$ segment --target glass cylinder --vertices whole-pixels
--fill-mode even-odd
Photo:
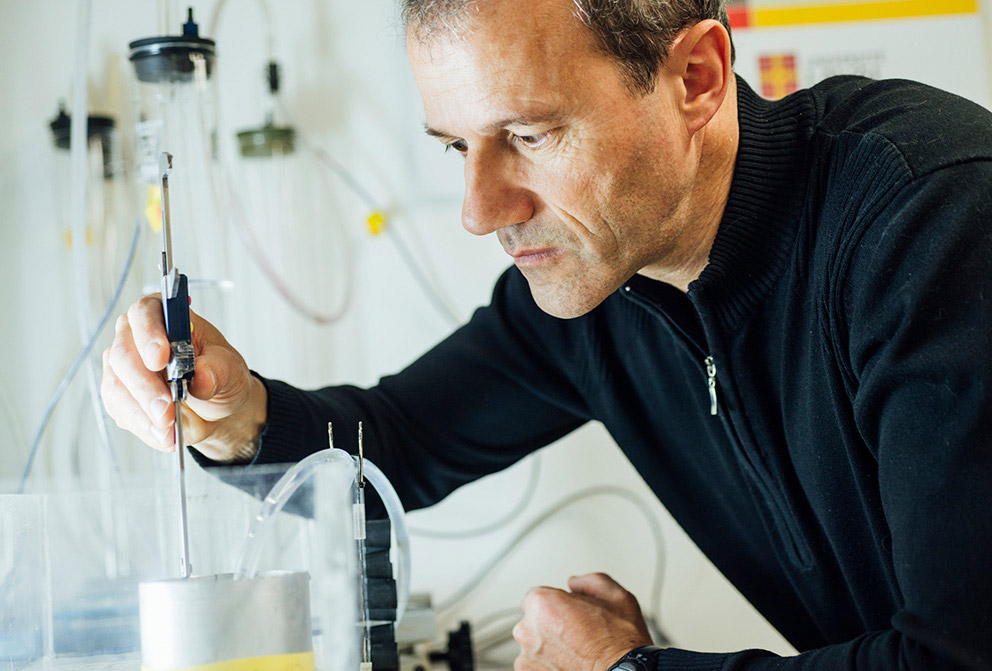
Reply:
[[[364,209],[292,126],[274,124],[270,118],[263,125],[238,132],[235,163],[240,204],[232,210],[231,226],[238,231],[248,253],[240,255],[236,271],[239,284],[245,286],[238,312],[251,315],[251,301],[264,302],[273,318],[263,323],[235,324],[243,333],[241,340],[254,363],[272,374],[299,380],[301,384],[316,384],[332,364],[325,327],[339,322],[349,308],[355,282],[353,233],[361,230]],[[285,342],[288,331],[294,335],[288,347],[271,347],[271,343]]]
[[[208,81],[214,74],[216,52],[213,40],[200,37],[191,11],[182,34],[141,39],[131,42],[129,55],[137,79],[133,98],[136,146],[135,154],[138,197],[144,206],[151,234],[141,260],[146,293],[157,291],[162,271],[158,266],[162,244],[160,155],[165,151],[172,155],[172,170],[169,176],[170,217],[174,263],[178,269],[189,277],[194,310],[222,322],[223,294],[233,287],[226,264],[227,245],[222,216],[228,188],[215,164],[212,137],[213,101]]]
[[[74,175],[71,156],[72,118],[61,106],[58,114],[48,125],[52,133],[51,172],[53,179],[54,225],[50,239],[55,252],[55,270],[63,309],[70,322],[73,314],[82,311],[82,318],[91,330],[106,312],[127,266],[128,255],[136,234],[135,214],[118,129],[113,118],[94,114],[88,116],[86,124],[86,153],[84,175]],[[77,384],[70,388],[60,403],[80,413],[57,413],[46,436],[50,449],[42,449],[43,458],[34,471],[46,472],[61,486],[76,486],[84,482],[106,484],[112,465],[101,427],[91,425],[95,415],[87,410],[97,408],[91,398],[100,392],[89,367],[79,375],[91,384]],[[53,351],[61,370],[66,370],[78,354],[83,343],[75,329],[69,329],[60,340],[61,351]],[[85,181],[86,203],[82,236],[74,236],[71,190],[76,177]],[[140,292],[140,281],[132,268],[122,287],[123,304],[129,302]],[[112,340],[113,332],[110,328],[93,347],[89,364],[98,374],[101,350]],[[73,255],[74,245],[82,245],[82,258]],[[73,288],[81,284],[85,290],[78,294]]]
[[[87,122],[87,162],[86,180],[87,202],[85,240],[74,241],[71,230],[70,203],[71,162],[70,155],[71,133],[71,117],[61,107],[59,113],[49,125],[53,134],[56,199],[59,204],[56,242],[65,252],[62,267],[67,275],[66,283],[79,279],[67,277],[72,267],[70,252],[73,244],[77,242],[85,245],[87,252],[90,320],[95,321],[102,313],[111,297],[121,274],[133,233],[133,224],[130,220],[128,206],[128,187],[119,135],[114,120],[108,116],[89,115]]]

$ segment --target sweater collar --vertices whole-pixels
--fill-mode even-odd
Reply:
[[[735,326],[767,297],[789,262],[795,241],[808,172],[809,145],[815,117],[815,109],[809,94],[805,90],[774,103],[761,98],[738,76],[738,112],[740,136],[734,174],[727,204],[706,266],[698,279],[688,286],[688,295],[698,307],[704,307],[725,327]]]

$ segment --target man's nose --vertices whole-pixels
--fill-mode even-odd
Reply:
[[[506,226],[522,223],[532,218],[534,214],[534,194],[522,186],[520,175],[515,174],[510,162],[488,152],[469,153],[466,157],[465,170],[466,192],[462,212],[463,228],[476,235],[486,235]]]

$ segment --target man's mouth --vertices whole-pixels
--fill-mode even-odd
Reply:
[[[508,251],[509,255],[514,258],[514,263],[518,266],[537,266],[551,261],[563,254],[563,250],[556,248],[527,248]]]

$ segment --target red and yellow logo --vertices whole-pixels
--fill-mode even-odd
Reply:
[[[760,66],[762,93],[765,98],[775,100],[782,98],[798,90],[798,79],[795,54],[768,54],[760,57]]]
[[[979,0],[872,0],[865,2],[853,2],[849,0],[729,0],[727,8],[731,29],[761,28],[857,21],[884,20],[968,14],[977,14],[979,10]]]

